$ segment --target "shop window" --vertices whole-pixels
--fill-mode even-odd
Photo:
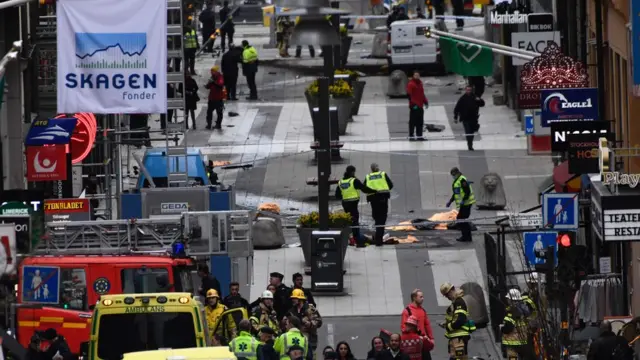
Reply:
[[[170,285],[169,281],[168,270],[164,268],[150,268],[143,267],[139,268],[131,268],[121,270],[122,292],[126,294],[137,293],[142,293],[165,292],[170,291]]]
[[[80,268],[60,268],[60,301],[59,306],[67,309],[84,311],[87,310],[87,286],[85,269]],[[43,292],[47,292],[48,290],[44,284]],[[42,294],[46,297],[48,295]]]

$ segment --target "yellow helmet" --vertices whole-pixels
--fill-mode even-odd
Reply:
[[[306,300],[306,297],[303,290],[299,289],[294,289],[290,297],[293,298],[302,300]]]
[[[220,298],[219,294],[218,294],[217,290],[213,289],[209,289],[206,294],[206,298]]]
[[[451,283],[447,282],[444,282],[440,287],[440,291],[443,296],[446,296],[454,287]]]

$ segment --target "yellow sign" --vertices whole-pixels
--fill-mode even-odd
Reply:
[[[165,307],[163,306],[138,306],[136,307],[130,307],[126,309],[125,313],[150,313],[161,312],[165,312]]]

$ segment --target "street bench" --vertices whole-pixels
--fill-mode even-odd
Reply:
[[[311,178],[307,178],[306,183],[307,185],[316,186],[318,185],[318,181],[317,177],[309,177]],[[339,179],[338,179],[334,177],[330,177],[329,180],[329,184],[331,185],[335,185],[339,183]]]
[[[330,148],[333,149],[338,149],[343,148],[344,144],[345,143],[335,140],[330,142]],[[313,150],[318,150],[320,149],[320,145],[318,141],[315,141],[311,143],[310,148]]]

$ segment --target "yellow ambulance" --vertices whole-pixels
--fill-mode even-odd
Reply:
[[[123,359],[121,360],[235,360],[238,358],[230,351],[228,347],[220,346],[215,347],[197,348],[148,351],[147,351],[124,354]]]
[[[194,348],[204,347],[208,345],[208,333],[202,304],[189,293],[170,292],[165,293],[105,295],[100,297],[93,314],[88,352],[89,360],[121,360],[124,354],[149,350],[159,350]]]

